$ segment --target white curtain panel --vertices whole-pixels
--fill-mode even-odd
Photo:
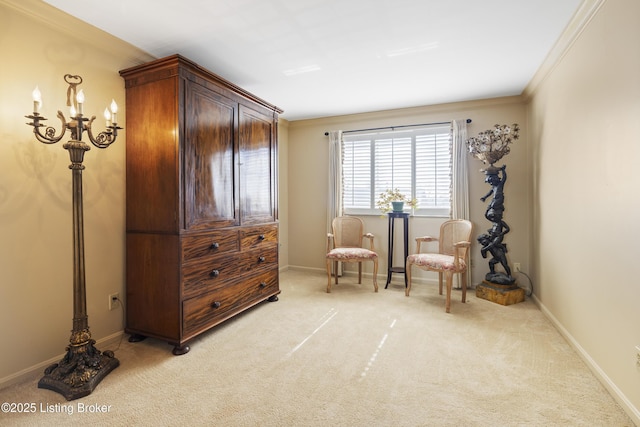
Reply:
[[[466,141],[467,139],[467,124],[465,119],[460,120],[453,120],[452,125],[453,130],[452,153],[453,164],[452,167],[453,181],[452,198],[452,219],[470,219],[469,201],[468,168]],[[471,271],[469,265],[467,277],[467,287],[471,286]],[[458,288],[462,285],[458,282]],[[458,274],[458,281],[461,279]]]
[[[467,133],[467,127],[466,120],[454,120],[452,124],[453,128],[453,146],[452,153],[453,163],[452,172],[454,177],[453,181],[452,202],[452,215],[453,219],[469,219],[469,201],[467,149],[466,147]]]
[[[331,232],[333,219],[343,214],[343,205],[342,201],[343,197],[342,184],[342,159],[343,155],[342,142],[342,131],[329,131],[329,160],[328,183],[327,218],[327,233]],[[339,264],[337,275],[342,275],[342,266],[340,262]]]

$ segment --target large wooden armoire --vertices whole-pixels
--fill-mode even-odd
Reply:
[[[278,279],[277,166],[277,120],[281,110],[179,55],[176,55],[120,71],[125,80],[126,96],[126,332],[131,334],[130,341],[142,340],[147,336],[165,340],[174,346],[174,355],[189,352],[188,341],[223,321],[265,300],[275,301],[280,293]]]

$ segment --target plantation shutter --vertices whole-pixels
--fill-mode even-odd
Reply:
[[[434,209],[439,210],[444,209],[449,210],[451,202],[451,189],[452,181],[451,170],[452,166],[451,157],[450,137],[448,133],[419,134],[416,138],[416,184],[418,205],[419,209]]]
[[[343,200],[345,211],[356,209],[371,210],[372,188],[371,182],[372,173],[371,148],[372,142],[369,140],[356,139],[344,143],[343,164]]]
[[[411,197],[412,193],[412,141],[411,137],[401,136],[375,139],[375,195],[376,197],[381,193],[388,189],[399,189],[401,193]]]
[[[388,189],[397,189],[407,196],[418,200],[418,205],[413,214],[431,216],[449,216],[451,207],[452,164],[451,147],[451,127],[447,125],[413,127],[396,130],[392,129],[378,132],[346,133],[343,136],[344,145],[343,168],[344,207],[347,214],[380,214],[375,205],[378,195]]]

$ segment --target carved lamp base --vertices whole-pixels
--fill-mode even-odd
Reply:
[[[89,395],[107,374],[119,366],[119,362],[112,351],[101,352],[94,347],[95,341],[91,339],[81,344],[70,344],[66,349],[67,353],[60,362],[52,365],[45,369],[45,374],[38,384],[38,388],[48,389],[60,393],[68,400],[74,400]]]

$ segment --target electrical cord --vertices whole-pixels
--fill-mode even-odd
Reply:
[[[517,273],[524,275],[529,281],[529,288],[525,291],[527,296],[531,296],[533,293],[533,284],[532,280],[529,275],[528,275],[521,270],[520,269]]]

